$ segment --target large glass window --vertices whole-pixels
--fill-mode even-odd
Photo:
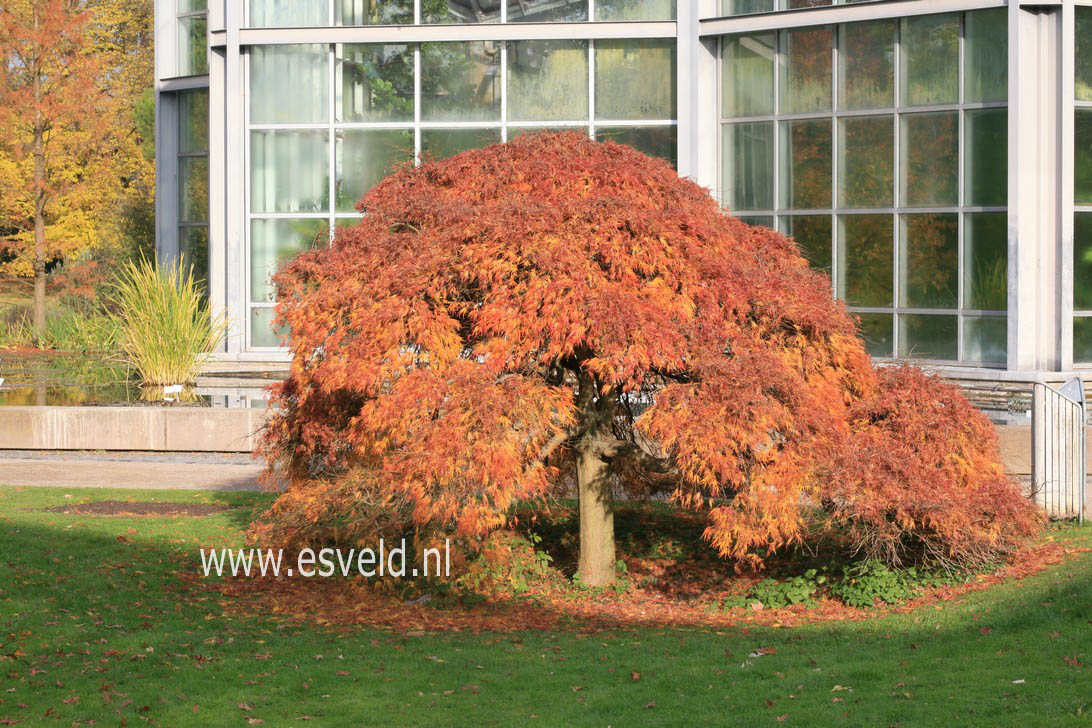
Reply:
[[[522,133],[546,130],[576,130],[594,138],[626,144],[674,163],[677,150],[674,40],[571,40],[464,41],[411,44],[306,44],[251,47],[249,54],[248,215],[249,346],[279,346],[279,335],[268,329],[274,303],[270,275],[287,259],[307,248],[328,243],[333,230],[360,217],[357,206],[370,189],[396,167],[424,156],[440,158],[513,138]],[[636,9],[640,5],[598,1],[595,8]],[[536,3],[523,2],[529,12]]]
[[[177,7],[177,75],[182,76],[208,74],[207,54],[207,0],[179,0]]]
[[[1092,7],[1076,6],[1075,61],[1074,176],[1073,265],[1073,306],[1074,312],[1072,349],[1074,362],[1092,365]]]
[[[179,203],[178,228],[179,254],[184,267],[192,266],[195,277],[203,288],[207,285],[209,253],[209,190],[208,135],[209,130],[208,105],[208,90],[199,89],[178,93],[179,123],[178,146]]]
[[[830,272],[833,290],[859,318],[862,334],[872,355],[997,365],[1005,363],[1007,296],[1007,10],[993,9],[812,27],[725,37],[721,45],[721,192],[724,205],[752,224],[772,225],[794,238],[803,256],[816,268]],[[726,2],[722,8],[727,14],[788,9],[784,0]],[[1092,217],[1092,108],[1088,109],[1088,205]],[[1089,313],[1092,317],[1092,287],[1089,283]]]

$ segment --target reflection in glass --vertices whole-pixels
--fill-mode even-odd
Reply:
[[[413,160],[413,130],[402,130],[338,130],[336,138],[335,155],[336,175],[335,180],[336,210],[340,212],[351,212],[367,191],[389,174],[398,163]]]
[[[1006,108],[970,110],[965,112],[964,128],[965,136],[964,205],[989,205],[1004,206],[1007,201],[1008,170],[1007,125],[1008,113]]]
[[[889,313],[858,313],[859,322],[858,327],[859,334],[864,341],[869,355],[876,357],[883,357],[887,358],[893,356],[893,316]]]
[[[1092,311],[1092,213],[1086,212],[1075,212],[1074,217],[1073,252],[1074,257],[1073,264],[1073,308],[1078,311]]]
[[[289,327],[285,326],[274,331],[273,327],[275,307],[268,306],[251,308],[250,330],[251,347],[282,347],[288,344]]]
[[[491,129],[426,129],[421,131],[422,153],[434,159],[443,159],[468,150],[484,147],[501,142],[501,133],[499,128]]]
[[[597,41],[595,47],[595,119],[622,120],[670,120],[676,117],[676,45],[674,40],[647,39],[643,40],[609,40]]]
[[[206,226],[184,226],[179,229],[179,250],[183,270],[187,270],[192,266],[194,277],[200,288],[207,294],[207,283],[209,263],[209,232]]]
[[[200,222],[207,223],[209,216],[209,164],[207,155],[195,157],[182,157],[178,158],[179,170],[179,187],[180,195],[179,222]]]
[[[901,97],[903,105],[928,105],[958,102],[959,35],[959,16],[949,15],[924,15],[904,19],[901,38]]]
[[[413,10],[413,0],[334,0],[335,16],[335,24],[341,26],[412,24],[414,15]]]
[[[827,119],[787,121],[781,124],[781,207],[787,209],[830,209],[832,202],[832,167],[831,120]]]
[[[775,229],[773,216],[753,215],[740,215],[737,219],[749,225],[759,227],[764,227],[772,229]]]
[[[250,302],[273,301],[275,292],[270,279],[273,274],[286,262],[305,250],[315,247],[325,247],[328,243],[328,221],[321,218],[299,219],[276,218],[274,219],[251,219],[250,258]]]
[[[839,191],[839,206],[850,208],[889,207],[893,204],[894,154],[894,121],[892,115],[868,117],[847,117],[840,120]]]
[[[450,121],[500,120],[500,45],[493,42],[441,42],[443,43],[421,43],[421,118],[425,120]]]
[[[958,224],[957,215],[953,213],[903,215],[901,219],[900,252],[900,305],[913,308],[953,308],[957,307],[958,265]]]
[[[965,34],[964,51],[965,67],[964,98],[965,102],[993,102],[1006,101],[1008,94],[1008,58],[1007,7],[984,9],[965,13]]]
[[[585,136],[588,135],[588,126],[572,126],[560,125],[558,126],[509,126],[507,132],[507,137],[509,141],[519,136],[528,134],[545,133],[553,133],[569,131],[577,132]]]
[[[1007,310],[1007,258],[1008,252],[1007,229],[1007,214],[1003,212],[986,212],[965,214],[964,229],[964,260],[963,265],[964,287],[964,307],[973,310]]]
[[[298,45],[255,46],[250,49],[250,122],[255,124],[276,123],[318,123],[328,121],[328,45]]]
[[[1003,316],[965,316],[963,323],[964,339],[963,360],[978,363],[1005,363],[1007,359],[1007,318]]]
[[[301,27],[324,26],[329,24],[329,0],[250,0],[249,15],[249,27],[259,28],[264,27]]]
[[[196,153],[207,153],[209,144],[208,89],[196,89],[178,93],[179,107],[179,146],[178,150],[179,154]]]
[[[784,217],[784,234],[794,239],[801,253],[814,269],[830,273],[832,257],[832,219],[830,215],[793,215]]]
[[[957,321],[954,315],[903,314],[899,316],[899,357],[951,361],[957,360]]]
[[[501,21],[501,0],[422,0],[421,7],[421,22],[427,24],[464,24],[497,23]]]
[[[774,122],[744,122],[733,124],[724,124],[722,132],[722,173],[724,177],[722,184],[725,205],[729,211],[762,210],[772,210],[774,206]]]
[[[588,41],[570,40],[554,41],[513,41],[508,44],[507,63],[507,101],[508,119],[518,121],[554,121],[587,119],[589,114],[588,99]]]
[[[723,42],[722,99],[722,115],[726,117],[771,114],[774,110],[774,83],[775,33],[757,35],[725,37]]]
[[[250,132],[250,166],[251,212],[322,212],[328,209],[329,196],[328,157],[328,135],[326,131],[263,130]]]
[[[515,23],[524,22],[575,22],[588,20],[588,0],[507,0],[507,21]],[[597,7],[601,4],[603,0],[598,0]]]
[[[1087,363],[1092,362],[1092,317],[1079,316],[1073,318],[1073,358],[1075,362]]]
[[[839,219],[839,231],[837,288],[839,297],[852,306],[889,307],[893,305],[893,224],[891,215],[841,215]]]
[[[595,20],[600,21],[668,21],[676,19],[676,0],[595,0]],[[519,0],[509,0],[514,3]]]
[[[207,51],[207,18],[203,16],[178,18],[178,75],[182,76],[191,75],[202,75],[208,73]]]
[[[782,31],[781,79],[781,113],[790,113],[814,111],[827,111],[831,110],[832,76],[831,70],[833,34],[829,26]]]
[[[721,16],[727,16],[771,12],[777,9],[776,4],[776,0],[721,0]]]
[[[958,154],[957,112],[906,114],[901,116],[902,123],[900,140],[901,152],[901,203],[906,206],[940,206],[957,204]]]
[[[884,108],[893,106],[894,47],[894,21],[883,21],[845,24],[841,27],[840,68],[840,87],[839,104],[842,109]]]
[[[337,121],[361,122],[368,121],[413,121],[414,73],[413,50],[407,45],[357,44],[336,46],[335,61],[335,108]]]
[[[609,140],[616,143],[628,145],[647,155],[664,159],[673,166],[677,166],[677,131],[675,126],[640,127],[605,127],[601,126],[596,128],[595,136],[598,141],[605,141]]]
[[[1075,65],[1075,100],[1092,101],[1092,7],[1077,5],[1075,9],[1075,51],[1074,55]]]
[[[1074,122],[1074,203],[1080,205],[1092,205],[1092,108],[1076,108]]]

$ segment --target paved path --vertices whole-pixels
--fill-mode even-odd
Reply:
[[[0,486],[108,487],[115,488],[145,488],[191,490],[201,489],[218,490],[261,490],[258,478],[264,466],[246,455],[227,455],[200,453],[109,453],[0,451]]]

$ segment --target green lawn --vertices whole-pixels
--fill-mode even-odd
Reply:
[[[509,726],[545,725],[1030,726],[1092,726],[1092,553],[1026,579],[904,615],[786,629],[664,630],[634,629],[600,633],[436,634],[414,637],[376,630],[327,628],[232,616],[218,600],[182,587],[177,570],[197,570],[197,545],[237,546],[251,509],[269,497],[259,494],[23,488],[0,489],[0,724],[39,725],[254,725]],[[239,507],[233,511],[199,518],[128,518],[75,516],[41,512],[46,507],[103,498],[222,503]],[[1077,546],[1092,546],[1092,527],[1053,532]],[[775,654],[749,658],[758,647],[775,648]]]

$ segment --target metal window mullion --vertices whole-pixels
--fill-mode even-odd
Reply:
[[[595,84],[596,56],[595,39],[588,39],[588,117],[589,121],[588,132],[590,138],[594,139],[596,134],[595,100]]]
[[[328,105],[328,209],[328,246],[333,246],[335,224],[334,211],[336,207],[336,135],[335,128],[336,106],[336,73],[335,69],[336,55],[336,44],[330,44],[328,48],[328,92],[329,96]],[[333,21],[333,6],[334,0],[330,0],[331,22]]]
[[[957,79],[958,99],[961,110],[957,112],[957,206],[961,209],[957,214],[957,312],[957,361],[963,361],[965,357],[964,346],[964,318],[962,314],[964,303],[963,259],[964,251],[964,215],[961,210],[966,202],[965,195],[965,119],[966,111],[961,109],[965,98],[965,51],[966,17],[965,13],[959,13],[959,21]]]
[[[841,201],[839,168],[841,161],[841,131],[836,111],[839,106],[840,39],[842,26],[833,26],[831,30],[832,39],[831,62],[831,166],[831,255],[831,289],[833,298],[837,298],[837,278],[841,278],[838,267],[839,257],[838,253],[840,234],[837,216],[834,211]]]
[[[508,64],[507,62],[509,41],[502,41],[500,44],[500,73],[501,97],[500,101],[501,125],[501,139],[502,143],[508,141],[508,135],[507,80]],[[501,6],[502,22],[506,20],[506,12],[507,2],[502,0]]]
[[[421,161],[422,150],[421,129],[421,77],[422,71],[421,52],[422,43],[415,43],[414,48],[414,117],[413,121],[414,135],[414,165],[419,165]],[[415,7],[416,21],[420,23],[420,0],[416,0]]]
[[[899,315],[894,311],[899,301],[901,271],[900,256],[902,244],[899,208],[901,204],[901,177],[902,173],[901,154],[901,118],[900,114],[902,61],[901,55],[901,33],[903,20],[897,20],[894,24],[893,57],[893,105],[892,122],[894,127],[893,138],[893,181],[892,198],[895,211],[892,217],[893,252],[892,311],[891,317],[892,327],[891,344],[893,357],[898,359],[901,342]]]
[[[781,163],[782,141],[778,116],[781,110],[780,96],[782,53],[783,32],[777,30],[774,34],[773,81],[773,107],[774,114],[772,118],[773,168],[772,174],[773,188],[772,198],[774,211],[783,208],[783,203],[781,191]],[[780,219],[775,216],[774,225],[779,228]]]

